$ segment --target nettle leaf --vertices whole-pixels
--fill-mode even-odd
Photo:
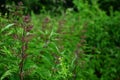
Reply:
[[[28,59],[25,61],[24,68],[26,70],[31,68],[35,68],[36,70],[37,66],[32,60]]]
[[[41,55],[44,63],[48,65],[46,66],[51,65],[52,65],[51,61],[51,57],[48,53],[48,56],[44,55]]]
[[[2,75],[0,79],[2,80],[6,77],[10,75],[12,75],[11,72],[11,70],[6,71],[3,75]]]
[[[11,50],[8,50],[6,46],[3,46],[3,49],[1,51],[3,52],[8,56],[12,57],[12,55],[10,51]]]
[[[2,32],[8,29],[14,25],[14,23],[10,24],[8,24],[8,25],[1,29],[1,33]]]
[[[46,80],[51,77],[51,73],[50,70],[45,67],[39,67],[36,71],[40,76],[41,77]]]
[[[7,70],[1,77],[0,80],[2,80],[9,76],[11,76],[13,72],[16,72],[16,69],[9,69],[11,70]]]

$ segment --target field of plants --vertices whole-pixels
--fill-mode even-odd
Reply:
[[[60,9],[62,13],[57,12],[55,13],[47,11],[42,9],[40,14],[36,14],[32,11],[31,14],[26,14],[24,4],[21,2],[18,3],[18,5],[11,5],[9,9],[9,14],[0,14],[0,80],[120,80],[120,23],[120,11],[116,11],[111,7],[109,10],[109,16],[104,10],[100,9],[99,5],[96,0],[90,4],[81,0],[72,0],[77,9],[75,12],[73,8],[68,8],[65,10]]]

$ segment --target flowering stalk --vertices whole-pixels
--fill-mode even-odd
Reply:
[[[26,34],[31,31],[33,27],[32,25],[29,25],[30,21],[30,16],[28,15],[26,16],[24,16],[23,22],[24,20],[23,24],[24,23],[22,27],[23,28],[23,32],[21,42],[22,42],[21,53],[21,60],[19,68],[20,68],[20,80],[23,80],[24,76],[23,70],[24,71],[23,69],[24,65],[24,62],[28,55],[27,56],[26,51],[28,47],[28,43],[30,38],[27,37],[31,36]]]
[[[25,16],[23,16],[23,8],[22,5],[23,5],[21,1],[20,3],[19,1],[18,6],[15,6],[15,12],[12,13],[12,14],[14,18],[14,23],[16,27],[14,28],[16,32],[13,34],[13,38],[16,40],[17,38],[21,44],[21,49],[19,53],[20,55],[19,70],[19,74],[20,80],[23,80],[24,78],[24,63],[28,55],[27,55],[26,51],[28,48],[28,43],[31,38],[32,38],[30,34],[29,36],[28,33],[32,30],[33,26],[29,23],[31,22],[30,17],[29,15]],[[24,31],[19,32],[21,33],[16,34],[18,30],[18,29],[22,29]],[[22,18],[23,17],[23,20]]]
[[[82,55],[84,52],[83,48],[85,44],[86,40],[86,35],[85,35],[87,31],[87,24],[86,22],[83,26],[83,28],[81,32],[82,35],[80,36],[80,40],[76,47],[78,48],[75,50],[75,55],[76,59],[74,64],[76,65],[73,71],[74,76],[73,77],[74,80],[76,80],[77,76],[77,69],[76,71],[77,67],[81,67],[79,59],[80,60],[82,57]],[[81,64],[84,64],[84,61],[82,61]],[[82,66],[83,68],[83,65]]]

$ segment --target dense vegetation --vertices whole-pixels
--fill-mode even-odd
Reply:
[[[96,0],[91,2],[83,0],[73,0],[72,4],[75,6],[70,8],[65,8],[64,5],[59,8],[58,12],[52,10],[48,11],[45,9],[40,10],[40,14],[36,14],[32,11],[30,15],[26,15],[28,9],[33,10],[28,7],[27,9],[21,1],[16,5],[12,3],[9,7],[8,11],[10,11],[8,15],[1,13],[0,18],[0,80],[120,80],[120,40],[120,11],[114,11],[114,6],[110,8],[106,11],[103,11],[106,9],[104,6],[102,11],[100,4],[105,3],[110,0],[104,0],[100,2]],[[35,1],[37,6],[39,0],[32,0]],[[76,7],[77,11],[73,9]],[[50,1],[55,1],[53,0],[47,0]],[[107,14],[109,11],[109,15]],[[23,0],[26,1],[30,0]],[[7,3],[11,4],[10,2]],[[65,0],[68,1],[70,0]]]
[[[30,12],[32,11],[36,14],[38,14],[45,11],[53,13],[57,13],[58,14],[62,11],[67,11],[65,10],[69,8],[73,8],[73,10],[77,12],[78,10],[77,6],[74,4],[74,0],[0,0],[0,12],[2,11],[3,14],[7,12],[9,12],[9,8],[11,4],[15,3],[17,5],[18,2],[21,1],[22,1],[27,10],[27,12],[31,13]],[[99,8],[105,11],[109,16],[109,9],[112,8],[113,8],[114,11],[120,11],[120,7],[119,5],[120,1],[118,0],[94,0],[97,1],[99,4]],[[78,4],[79,3],[79,1],[87,2],[90,6],[93,2],[93,0],[78,0]]]

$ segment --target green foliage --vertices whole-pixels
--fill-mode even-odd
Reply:
[[[78,13],[75,12],[71,9],[69,9],[64,13],[62,15],[56,16],[51,15],[46,13],[46,14],[35,15],[33,12],[31,15],[31,20],[33,21],[30,21],[28,16],[23,16],[23,14],[20,14],[15,16],[12,14],[7,18],[3,16],[0,17],[0,73],[0,79],[3,80],[23,80],[37,80],[92,80],[119,80],[120,70],[119,65],[120,67],[120,35],[119,37],[120,31],[119,25],[120,23],[120,12],[111,12],[110,16],[108,16],[105,12],[100,9],[98,3],[96,2],[92,2],[91,6],[87,1],[79,0],[74,0],[74,4],[79,9]],[[32,28],[30,27],[32,22],[35,26]],[[21,13],[23,12],[19,12],[17,13]]]

